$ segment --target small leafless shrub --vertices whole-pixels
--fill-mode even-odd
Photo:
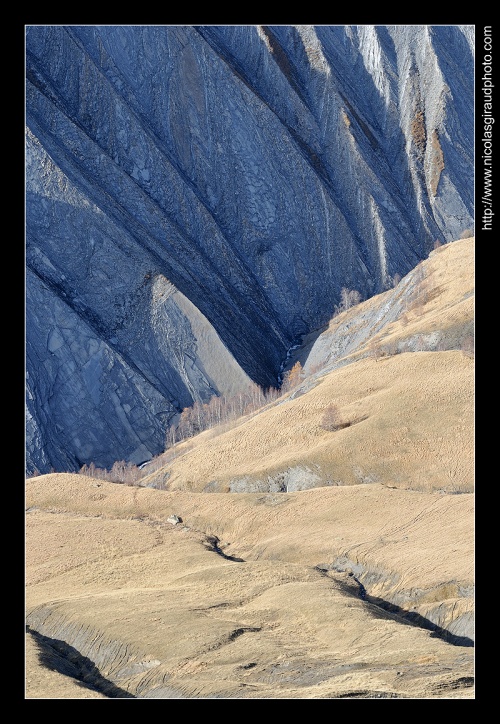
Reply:
[[[372,357],[377,361],[382,358],[390,357],[400,353],[397,341],[388,342],[383,344],[379,341],[376,342],[372,342],[369,347],[369,352]]]
[[[387,343],[384,347],[385,356],[393,356],[399,354],[400,350],[399,349],[398,343],[396,341],[392,341]]]
[[[412,312],[418,315],[422,313],[424,307],[429,300],[429,281],[426,275],[422,261],[415,267],[414,274],[414,283],[409,302],[406,311],[408,312]]]
[[[372,342],[369,347],[369,355],[375,359],[375,361],[377,361],[383,356],[383,352],[381,344],[377,342],[377,343]]]
[[[418,334],[420,335],[416,335],[414,345],[414,350],[417,352],[425,351],[426,347],[425,342],[425,340],[422,334]]]
[[[335,404],[330,404],[325,410],[322,417],[321,422],[321,426],[324,430],[331,431],[335,431],[342,428],[346,426],[343,421],[341,413],[338,406]]]

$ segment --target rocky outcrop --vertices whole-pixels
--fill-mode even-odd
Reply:
[[[263,386],[275,385],[286,353],[301,337],[329,321],[343,287],[359,290],[364,299],[381,291],[427,256],[435,240],[451,241],[473,226],[473,26],[412,26],[26,26],[26,210],[28,423],[27,428],[27,471],[74,470],[86,462],[108,467],[116,458],[140,462],[163,450],[166,429],[184,405],[240,389],[251,379]]]
[[[299,388],[298,394],[315,382],[315,370],[321,374],[370,355],[376,358],[414,351],[441,351],[453,349],[465,349],[466,342],[474,339],[474,275],[467,270],[474,268],[474,248],[475,239],[460,239],[452,245],[441,246],[400,281],[394,288],[374,297],[367,303],[355,306],[331,320],[329,326],[318,334],[313,334],[293,351],[287,364],[288,369],[299,360],[309,381]],[[448,294],[443,301],[442,295],[445,288]]]
[[[401,584],[404,579],[400,575],[364,561],[354,561],[340,555],[330,566],[320,565],[321,569],[347,573],[358,585],[357,593],[365,600],[393,613],[406,622],[434,631],[436,635],[451,643],[463,646],[473,646],[475,637],[474,598],[474,586],[465,582],[450,581],[428,589],[418,588],[405,589]]]

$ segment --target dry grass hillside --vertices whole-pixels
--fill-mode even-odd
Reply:
[[[308,374],[298,387],[265,408],[224,428],[209,430],[169,451],[170,462],[141,480],[139,486],[121,485],[75,474],[45,475],[26,480],[26,698],[426,698],[474,698],[474,359],[467,341],[473,321],[473,238],[442,247],[392,289],[341,314],[320,334],[295,352]],[[324,412],[334,404],[342,420],[335,430],[325,429]]]
[[[143,480],[143,484],[173,490],[236,492],[294,490],[323,485],[348,485],[373,482],[415,490],[439,490],[452,493],[473,492],[474,360],[469,348],[463,352],[464,343],[471,339],[474,308],[474,239],[464,239],[437,249],[394,288],[337,316],[302,357],[307,377],[299,388],[259,413],[240,420],[230,428],[212,429],[179,446],[175,459]],[[322,417],[330,404],[337,407],[346,426],[331,433],[322,427]]]
[[[41,658],[38,664],[27,649],[27,698],[87,698],[93,690],[112,698],[472,698],[473,656],[470,637],[473,598],[472,495],[454,496],[389,489],[378,484],[313,489],[286,494],[211,494],[161,491],[97,481],[79,475],[53,474],[27,481],[27,623]],[[71,690],[68,680],[77,670],[82,683]],[[51,677],[39,675],[42,663],[54,670]],[[443,639],[443,626],[456,634]]]
[[[314,378],[314,369],[330,370],[368,355],[377,358],[407,351],[442,351],[457,349],[471,350],[474,330],[474,237],[438,247],[421,263],[391,289],[368,300],[333,318],[321,335],[312,334],[304,341],[304,345],[291,357],[290,365],[298,358],[302,362],[307,373]]]
[[[143,484],[170,489],[215,492],[295,490],[322,485],[347,485],[378,482],[386,485],[423,491],[472,492],[473,481],[473,360],[458,351],[406,353],[378,360],[367,358],[328,373],[310,390],[299,396],[289,396],[260,413],[240,422],[232,429],[217,435],[211,430],[199,436],[193,447],[166,466],[143,480]],[[322,415],[330,404],[338,405],[342,418],[350,426],[331,432],[322,428]]]

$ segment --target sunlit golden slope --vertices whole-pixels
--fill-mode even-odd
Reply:
[[[294,399],[288,398],[217,436],[201,435],[193,448],[141,482],[167,488],[203,491],[273,491],[282,483],[289,490],[325,485],[348,485],[371,482],[417,490],[441,490],[449,492],[471,492],[473,488],[473,360],[458,351],[408,353],[378,360],[364,359],[329,373],[309,391]],[[330,433],[322,428],[321,421],[325,410],[331,402],[338,405],[343,419],[351,425]]]
[[[71,690],[60,664],[66,655],[84,673],[83,680],[108,697],[200,698],[469,698],[473,696],[473,650],[468,644],[472,630],[472,496],[432,494],[390,489],[376,484],[316,489],[286,494],[211,494],[163,491],[113,484],[76,475],[54,474],[27,481],[27,622],[46,663],[60,673],[42,677],[31,654],[27,662],[27,698],[89,698],[89,689]],[[460,645],[445,642],[424,627],[430,623],[454,633]],[[393,602],[393,614],[371,602]],[[411,611],[415,627],[401,616]],[[360,594],[362,581],[367,593],[364,601]],[[182,520],[175,525],[168,521],[175,515]]]
[[[419,350],[438,351],[463,348],[466,341],[468,348],[473,340],[474,324],[474,238],[468,238],[440,247],[434,251],[393,288],[366,301],[333,318],[327,328],[320,335],[310,334],[304,341],[303,346],[291,355],[289,366],[299,359],[309,376],[314,377],[314,372],[317,368],[330,369],[370,354],[376,356]]]
[[[304,366],[309,375],[298,389],[259,413],[239,421],[228,431],[207,431],[178,448],[178,458],[143,480],[143,484],[172,489],[243,492],[303,489],[320,485],[348,485],[371,482],[418,490],[442,490],[448,492],[470,492],[473,488],[474,359],[458,349],[473,324],[473,238],[442,246],[395,288],[339,315],[309,349]],[[322,417],[328,405],[336,404],[348,426],[331,433],[322,428]],[[311,372],[321,362],[322,370]]]

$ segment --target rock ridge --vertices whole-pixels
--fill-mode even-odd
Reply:
[[[364,300],[390,287],[395,274],[405,275],[430,253],[436,239],[449,243],[473,227],[473,147],[474,27],[466,26],[53,26],[26,26],[26,319],[28,388],[27,471],[76,470],[85,462],[107,467],[119,458],[140,463],[163,451],[166,430],[183,407],[244,387],[252,380],[263,387],[275,386],[288,350],[303,336],[329,322],[343,287],[358,290]],[[204,332],[218,341],[215,360],[197,353]],[[216,379],[206,371],[220,360],[233,371]]]

